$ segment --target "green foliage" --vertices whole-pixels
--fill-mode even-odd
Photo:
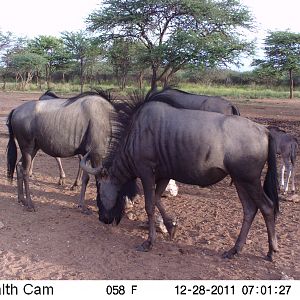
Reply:
[[[201,94],[226,97],[231,99],[244,100],[259,99],[270,98],[281,98],[285,99],[288,98],[289,94],[288,92],[281,88],[273,88],[275,87],[270,88],[263,85],[236,85],[232,86],[218,85],[212,85],[190,84],[182,84],[178,87],[186,91],[194,93]],[[295,97],[300,98],[300,91],[295,92]]]
[[[124,89],[126,84],[129,72],[139,72],[146,68],[149,65],[143,51],[143,47],[140,42],[135,41],[122,38],[113,41],[111,46],[107,50],[107,56],[109,60],[108,62],[113,66],[114,74],[116,78],[121,89]]]
[[[95,39],[93,39],[86,34],[88,33],[82,30],[77,32],[62,32],[62,39],[67,50],[71,54],[71,58],[78,63],[79,68],[80,78],[81,90],[83,90],[84,80],[84,74],[89,64],[91,67],[94,62],[95,64],[95,59],[100,55],[102,51],[99,47],[99,42]]]
[[[33,77],[34,73],[38,72],[43,68],[46,63],[46,59],[41,55],[40,54],[32,53],[25,51],[21,51],[23,52],[18,52],[13,54],[10,56],[10,60],[8,64],[9,69],[16,75],[16,80],[21,80],[21,86],[23,90],[29,82],[30,83]]]
[[[42,55],[47,61],[50,66],[54,68],[58,69],[62,63],[67,57],[67,53],[64,51],[64,47],[63,42],[61,39],[51,36],[39,36],[33,40],[28,43],[28,50],[34,53],[36,53]]]
[[[23,52],[15,53],[10,56],[10,60],[9,67],[13,69],[17,72],[32,72],[38,70],[40,70],[46,62],[46,59],[42,56],[38,54],[25,51],[26,52]]]
[[[256,66],[260,66],[271,73],[275,71],[284,72],[291,70],[298,70],[300,67],[300,33],[294,33],[287,31],[277,31],[275,32],[270,32],[268,36],[265,39],[265,48],[264,46],[265,54],[266,59],[254,60],[253,65]]]
[[[244,51],[251,53],[253,49],[252,44],[245,41],[241,38],[240,29],[250,29],[252,25],[252,18],[248,10],[236,0],[215,1],[211,0],[132,0],[125,1],[121,0],[106,0],[98,11],[94,11],[87,20],[90,31],[97,31],[101,40],[105,42],[110,42],[115,39],[124,38],[139,41],[144,45],[144,52],[152,70],[152,86],[156,85],[157,81],[163,81],[167,82],[170,77],[188,63],[210,66],[214,66],[224,63],[234,63],[239,54]]]
[[[50,83],[53,72],[59,70],[63,69],[69,57],[68,53],[65,51],[63,43],[61,39],[51,36],[46,36],[40,35],[42,36],[37,37],[29,42],[27,48],[30,52],[43,56],[46,62],[45,65],[45,73],[47,84],[50,89]]]
[[[274,76],[278,77],[284,73],[289,73],[290,83],[290,98],[294,97],[293,96],[293,74],[300,69],[300,33],[293,33],[289,31],[277,31],[273,32],[270,32],[268,36],[265,39],[265,59],[255,60],[253,63],[254,66],[258,66],[257,72],[263,76]]]

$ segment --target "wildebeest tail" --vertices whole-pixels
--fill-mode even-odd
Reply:
[[[274,205],[274,213],[275,219],[279,211],[279,207],[278,186],[277,168],[276,161],[276,146],[274,138],[269,133],[268,154],[268,168],[264,183],[263,188],[267,196],[270,198]]]
[[[17,160],[17,148],[11,123],[11,121],[14,110],[12,110],[8,116],[6,124],[8,128],[9,134],[9,140],[7,146],[7,178],[8,178],[12,181]]]
[[[237,115],[240,116],[240,112],[237,106],[233,105],[232,106],[232,113],[233,115]]]

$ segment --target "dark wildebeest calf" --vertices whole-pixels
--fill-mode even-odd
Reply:
[[[156,234],[154,221],[155,205],[161,205],[160,198],[170,178],[185,183],[204,187],[217,183],[230,174],[235,185],[243,207],[244,217],[240,233],[235,244],[224,256],[230,258],[241,251],[254,218],[259,208],[264,218],[268,234],[269,249],[267,257],[271,260],[274,252],[278,250],[275,229],[275,221],[279,208],[277,189],[276,151],[274,141],[268,129],[247,119],[237,116],[226,116],[221,114],[196,110],[178,109],[168,104],[168,99],[160,99],[160,102],[152,101],[151,96],[145,102],[134,109],[128,119],[122,118],[114,129],[108,156],[103,162],[104,168],[92,168],[85,164],[88,154],[83,157],[81,165],[86,171],[100,176],[101,188],[97,196],[97,203],[99,210],[99,220],[105,223],[120,222],[124,211],[124,195],[128,192],[126,184],[139,177],[142,182],[145,198],[145,207],[149,222],[149,235],[147,240],[140,246],[140,250],[147,251],[151,249],[155,241]],[[173,230],[173,222],[164,209],[159,208],[170,236]],[[260,179],[262,171],[267,161],[268,168],[263,188]]]
[[[283,164],[281,170],[281,186],[283,189],[284,193],[288,193],[288,185],[291,177],[292,183],[292,192],[295,192],[295,167],[298,145],[298,143],[296,138],[290,134],[286,133],[284,130],[280,129],[276,126],[268,126],[267,128],[269,129],[276,142],[276,149],[277,153],[281,156]],[[285,170],[287,171],[286,181],[285,179]]]
[[[80,154],[83,155],[91,150],[91,163],[94,167],[99,166],[106,151],[108,140],[111,134],[111,128],[110,117],[114,109],[109,100],[95,92],[87,92],[69,99],[54,99],[50,101],[30,101],[21,105],[10,112],[7,120],[7,124],[9,131],[9,140],[7,148],[7,175],[11,180],[16,166],[17,173],[18,193],[18,200],[30,210],[34,210],[34,206],[31,199],[29,185],[29,176],[32,160],[39,149],[51,156],[56,157],[69,157]],[[83,212],[87,212],[84,201],[85,187],[83,183],[79,204]],[[15,140],[17,140],[22,156],[17,166],[17,148]],[[24,196],[24,187],[25,187],[26,200]]]

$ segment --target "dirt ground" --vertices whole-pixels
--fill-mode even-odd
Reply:
[[[16,179],[12,185],[6,181],[6,160],[7,130],[5,125],[6,117],[11,109],[30,99],[37,99],[41,94],[15,93],[0,92],[0,275],[0,279],[168,279],[300,279],[300,204],[298,196],[287,195],[280,203],[281,212],[277,224],[279,250],[273,262],[266,261],[265,257],[268,248],[266,228],[260,213],[255,218],[242,253],[233,259],[222,259],[222,253],[233,245],[239,232],[242,220],[242,208],[234,187],[229,185],[231,179],[227,178],[221,182],[208,188],[179,184],[179,194],[175,197],[165,197],[164,201],[168,210],[178,221],[177,237],[171,241],[161,233],[158,233],[157,241],[152,251],[147,253],[137,252],[136,248],[148,235],[143,225],[146,218],[143,201],[141,197],[132,210],[131,219],[124,217],[118,227],[99,223],[95,198],[95,185],[93,179],[88,188],[86,196],[88,205],[93,212],[91,215],[83,215],[76,207],[79,191],[70,191],[79,163],[76,157],[63,159],[63,165],[67,175],[66,186],[58,186],[58,170],[55,159],[39,152],[35,161],[34,173],[30,183],[34,202],[37,208],[37,212],[27,212],[17,201]],[[293,134],[300,140],[300,100],[273,100],[256,100],[235,102],[239,107],[242,115],[264,124],[275,124]],[[296,174],[296,192],[300,194],[300,167]]]

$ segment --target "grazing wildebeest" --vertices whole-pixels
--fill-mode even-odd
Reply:
[[[152,101],[151,96],[146,101],[135,108],[127,121],[123,118],[113,131],[113,137],[110,142],[108,154],[103,163],[104,167],[92,168],[85,164],[88,152],[83,158],[80,164],[88,173],[100,175],[101,189],[97,196],[97,203],[99,210],[99,220],[105,223],[120,222],[124,209],[124,195],[128,192],[126,184],[137,177],[141,179],[144,191],[145,201],[145,207],[149,222],[149,238],[138,248],[143,251],[151,250],[156,236],[154,217],[155,205],[159,205],[161,196],[170,178],[186,184],[198,185],[204,187],[217,183],[230,174],[235,185],[243,207],[244,217],[240,233],[234,246],[223,255],[229,259],[241,251],[254,218],[259,208],[264,218],[268,234],[269,250],[267,256],[271,261],[273,254],[277,249],[277,241],[275,231],[275,221],[279,208],[277,189],[276,151],[274,141],[267,128],[239,116],[226,116],[222,114],[196,110],[180,109],[170,106],[166,97],[165,103]],[[172,219],[161,209],[163,219],[170,235],[172,234]],[[263,187],[260,179],[262,171],[267,161],[268,167]]]
[[[30,101],[21,105],[10,112],[7,120],[7,124],[9,131],[9,140],[7,148],[7,176],[12,180],[15,167],[17,171],[18,197],[19,202],[22,202],[29,210],[34,210],[34,206],[31,199],[29,185],[29,174],[32,160],[40,148],[43,151],[47,154],[54,157],[69,157],[91,151],[91,163],[94,167],[100,164],[105,153],[111,132],[110,115],[114,109],[108,98],[95,92],[87,92],[69,99],[53,99],[50,101]],[[83,183],[79,204],[83,212],[88,212],[84,202],[84,197],[85,187]],[[15,140],[17,140],[22,156],[20,161],[16,167],[17,157],[17,148]],[[25,200],[23,187],[25,187]]]
[[[194,110],[198,110],[214,112],[221,113],[225,115],[240,115],[239,109],[229,101],[221,97],[217,96],[213,96],[201,95],[190,93],[177,89],[168,87],[160,91],[150,91],[147,96],[148,98],[151,96],[153,101],[158,101],[167,99],[171,106],[182,108]]]
[[[292,179],[292,192],[295,192],[295,167],[298,145],[298,143],[296,138],[290,134],[286,133],[284,130],[280,129],[276,126],[268,126],[267,128],[269,129],[276,142],[276,149],[277,153],[281,156],[283,162],[281,170],[281,186],[283,189],[284,193],[288,193],[288,186],[290,178]],[[287,170],[287,177],[285,181],[285,170]]]
[[[169,103],[170,104],[175,107],[187,109],[207,111],[221,113],[225,115],[240,115],[239,109],[229,101],[221,97],[217,96],[197,95],[198,94],[189,93],[178,89],[167,87],[160,91],[154,90],[150,91],[146,97],[148,98],[151,96],[152,101],[166,101],[167,98]],[[166,189],[169,190],[174,191],[174,195],[178,193],[178,188],[176,185],[175,181],[171,184],[169,183]],[[136,97],[140,97],[137,94]]]
[[[58,96],[53,92],[49,90],[48,90],[41,96],[40,96],[39,100],[46,100],[61,99],[66,100],[66,98],[62,98]],[[64,185],[65,178],[66,176],[62,166],[61,158],[57,157],[55,157],[56,160],[58,165],[60,174],[59,185]],[[79,182],[82,175],[82,170],[79,165],[77,174],[74,182],[72,186],[71,185],[71,190],[72,190],[79,186]],[[33,159],[32,161],[31,169],[30,173],[32,173],[33,165]],[[81,155],[78,155],[79,161],[79,163],[82,157]],[[84,179],[84,182],[86,182],[86,179]]]

